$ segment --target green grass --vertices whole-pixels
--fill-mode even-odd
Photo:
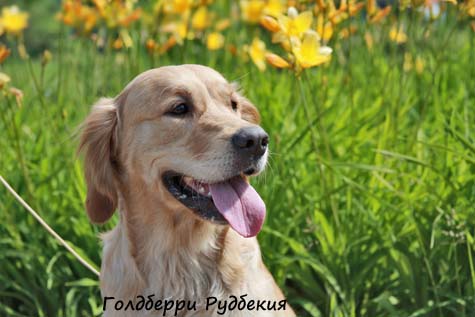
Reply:
[[[350,40],[333,42],[334,54],[331,65],[308,71],[298,80],[289,72],[270,69],[262,74],[252,65],[223,51],[210,54],[200,43],[189,42],[185,51],[177,47],[163,57],[151,61],[141,46],[126,52],[97,51],[89,41],[61,36],[42,78],[40,60],[32,57],[31,64],[16,57],[10,58],[1,70],[12,76],[12,85],[22,89],[25,95],[22,107],[18,107],[12,97],[0,97],[0,172],[61,236],[99,267],[101,248],[97,233],[112,227],[116,220],[104,227],[89,225],[83,206],[85,187],[80,160],[75,156],[77,141],[73,134],[95,100],[102,96],[115,96],[135,75],[148,68],[185,62],[206,64],[220,71],[229,79],[239,82],[244,92],[260,109],[263,127],[270,133],[272,153],[267,171],[253,181],[268,207],[268,218],[259,238],[265,261],[300,316],[458,316],[475,315],[475,88],[475,34],[454,19],[440,20],[430,25],[412,17],[409,43],[399,47],[386,39],[388,24],[368,29],[375,37],[374,50],[368,51],[361,32]],[[4,189],[0,189],[0,316],[79,316],[100,315],[102,303],[95,276],[83,267],[48,235]],[[402,71],[405,51],[424,57],[425,67],[423,74]],[[235,43],[250,42],[253,30],[234,27],[227,32]],[[427,28],[432,32],[429,38],[423,37]]]

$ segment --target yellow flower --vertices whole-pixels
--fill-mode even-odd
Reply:
[[[272,43],[278,43],[283,47],[285,51],[291,51],[291,45],[290,38],[287,36],[281,31],[277,32],[272,35]]]
[[[129,48],[133,46],[133,41],[127,29],[121,29],[119,33],[121,39],[123,43],[126,48]]]
[[[369,15],[374,15],[376,13],[377,9],[377,1],[375,0],[367,0],[367,8],[366,8],[368,16]]]
[[[298,11],[293,7],[289,7],[287,15],[280,15],[278,19],[283,33],[290,37],[294,36],[299,37],[306,31],[310,28],[313,20],[313,15],[311,11],[306,11],[299,14]]]
[[[120,50],[123,46],[123,42],[121,38],[119,37],[116,39],[115,39],[112,45],[113,48],[117,50]]]
[[[373,14],[369,20],[370,23],[377,23],[384,19],[387,15],[388,16],[392,8],[390,5],[388,6],[387,6],[383,9],[378,9],[375,14]]]
[[[266,68],[265,59],[266,51],[266,47],[264,42],[255,37],[252,42],[251,45],[248,50],[249,55],[254,63],[258,68],[259,70],[264,71]]]
[[[416,57],[415,66],[416,73],[420,75],[421,74],[423,73],[425,65],[424,61],[420,56]]]
[[[342,29],[339,33],[339,37],[343,39],[350,37],[353,34],[357,32],[357,27],[353,25],[349,25],[351,26]]]
[[[25,46],[24,43],[20,43],[17,48],[19,56],[23,59],[27,59],[29,56],[28,54]]]
[[[230,19],[227,18],[225,19],[220,20],[216,23],[215,28],[218,31],[222,31],[228,28],[231,24],[231,23]]]
[[[341,6],[343,7],[339,9],[349,11],[350,16],[354,16],[365,6],[364,2],[354,3],[355,2],[350,0],[348,6]]]
[[[365,42],[369,51],[373,50],[374,42],[373,38],[371,34],[372,33],[366,32],[364,36]]]
[[[29,17],[28,13],[21,12],[17,6],[9,6],[11,7],[6,7],[2,9],[2,14],[0,18],[0,21],[5,31],[12,34],[18,34],[25,29],[28,25],[28,17]]]
[[[188,29],[188,24],[186,20],[187,19],[181,19],[183,20],[173,21],[165,24],[161,26],[161,31],[165,33],[170,33],[174,36],[172,36],[175,40],[175,44],[177,43],[182,44],[184,39],[187,38],[193,38],[193,34]]]
[[[133,9],[136,2],[135,0],[114,1],[100,0],[92,0],[102,18],[106,21],[107,26],[110,28],[115,28],[119,26],[125,27],[129,27],[131,23],[139,19],[141,15],[141,8]]]
[[[1,65],[10,54],[11,53],[10,49],[9,49],[4,45],[0,45],[0,63]]]
[[[163,8],[164,12],[170,14],[170,13],[175,14],[183,14],[188,11],[191,10],[193,4],[193,0],[175,0],[169,1],[171,0],[167,0],[160,3],[163,3]]]
[[[273,17],[277,17],[285,11],[285,7],[281,0],[268,0],[267,3],[263,9],[263,13]]]
[[[326,5],[324,0],[316,0],[317,5],[316,5],[315,9],[315,13],[317,13],[323,11],[327,8],[327,5]]]
[[[62,12],[59,15],[59,19],[65,24],[73,27],[81,33],[87,34],[93,29],[97,22],[98,18],[98,14],[94,8],[87,6],[83,5],[77,1],[68,0],[63,2]]]
[[[240,4],[242,15],[243,20],[247,22],[254,23],[258,23],[260,19],[264,9],[265,5],[266,5],[264,1],[260,0],[240,0]]]
[[[172,48],[177,44],[177,39],[173,36],[171,36],[159,49],[159,53],[162,54],[166,52]]]
[[[276,19],[270,16],[263,16],[260,20],[260,24],[265,28],[270,31],[274,33],[279,31],[280,30],[280,26]]]
[[[321,47],[319,42],[319,38],[318,34],[314,31],[307,31],[304,35],[301,43],[297,42],[294,45],[293,49],[293,53],[296,59],[298,65],[303,68],[307,68],[317,66],[329,61],[331,58],[332,49],[328,47]]]
[[[151,55],[153,55],[154,54],[157,47],[158,46],[155,40],[150,38],[146,40],[145,46],[146,48],[148,53]]]
[[[279,56],[275,54],[271,53],[266,53],[268,54],[265,54],[266,61],[273,66],[277,68],[289,68],[290,66],[290,65],[286,60]]]
[[[333,27],[331,23],[329,22],[324,23],[324,18],[322,14],[320,14],[317,18],[317,24],[316,28],[317,32],[325,42],[328,42],[331,38],[333,34]]]
[[[406,42],[407,40],[407,35],[406,35],[401,26],[398,30],[394,25],[389,32],[389,37],[390,39],[398,44],[402,44]]]
[[[225,38],[224,37],[221,33],[217,32],[211,32],[207,37],[207,48],[210,50],[217,50],[223,47]]]
[[[6,84],[10,82],[10,78],[7,74],[0,72],[0,89],[4,89],[3,88]]]
[[[467,0],[462,4],[460,5],[460,9],[466,14],[471,17],[475,17],[475,0]]]
[[[192,20],[191,24],[194,30],[201,31],[205,29],[209,26],[210,22],[210,15],[206,6],[202,6],[197,9],[192,18]]]

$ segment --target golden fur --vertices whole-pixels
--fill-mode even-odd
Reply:
[[[137,295],[154,295],[154,299],[181,299],[203,301],[210,296],[225,300],[231,295],[238,296],[248,294],[247,299],[279,301],[285,298],[262,262],[257,238],[243,238],[227,226],[218,225],[202,220],[173,197],[163,185],[160,174],[169,169],[200,179],[216,182],[229,178],[229,139],[238,129],[259,123],[259,115],[255,107],[218,73],[207,67],[196,65],[162,67],[147,71],[136,77],[115,99],[100,99],[84,122],[80,148],[85,154],[85,174],[88,188],[86,206],[91,222],[100,223],[107,221],[117,207],[120,218],[119,224],[111,231],[103,235],[104,246],[100,280],[102,295],[126,301],[135,299]],[[193,104],[193,115],[186,119],[171,118],[164,115],[171,105],[181,100],[191,100]],[[287,311],[228,311],[225,316],[296,316],[287,304]],[[199,304],[196,311],[182,310],[178,316],[217,316],[217,311],[206,311]],[[144,311],[116,311],[108,307],[105,316],[144,316],[151,313]],[[232,102],[238,105],[237,113],[230,108]]]

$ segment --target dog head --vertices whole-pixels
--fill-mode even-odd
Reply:
[[[268,152],[268,135],[259,125],[259,115],[255,107],[216,71],[200,65],[163,66],[138,75],[115,99],[102,99],[95,105],[84,124],[80,147],[85,153],[85,174],[88,188],[86,206],[90,219],[94,222],[105,222],[110,218],[117,206],[119,190],[132,179],[138,179],[147,191],[155,192],[161,203],[171,212],[183,212],[203,220],[220,225],[230,224],[239,234],[247,237],[256,235],[262,225],[265,215],[265,206],[257,193],[248,183],[246,177],[260,173],[265,168]]]

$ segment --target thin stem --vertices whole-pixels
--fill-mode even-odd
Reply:
[[[46,105],[44,99],[42,87],[34,71],[32,63],[31,58],[28,58],[28,67],[31,77],[32,77],[35,88],[38,94],[39,100],[41,105],[44,111],[46,109]]]
[[[332,195],[327,195],[331,190],[333,186],[333,180],[331,176],[329,179],[329,185],[328,187],[326,173],[324,169],[323,170],[323,165],[329,166],[328,164],[324,164],[318,149],[318,139],[315,131],[314,130],[314,126],[310,124],[311,118],[305,91],[302,81],[302,79],[300,76],[297,80],[299,85],[302,102],[304,109],[305,118],[309,124],[309,128],[311,139],[313,149],[316,155],[317,160],[317,164],[321,175],[321,180],[322,190],[325,196],[328,200],[328,204],[332,211],[335,221],[336,225],[339,226],[338,210],[333,198]],[[317,124],[319,131],[320,136],[323,142],[326,152],[327,159],[331,159],[331,153],[326,133],[321,120],[317,120]],[[321,113],[319,107],[317,107],[317,112]],[[306,76],[305,81],[310,82]],[[304,77],[306,75],[304,72]]]
[[[13,135],[12,134],[14,148],[24,178],[29,199],[32,199],[33,197],[32,185],[26,165],[24,157],[23,150],[20,143],[20,137],[19,130],[17,126],[15,118],[15,114],[12,108],[10,98],[5,96],[6,102],[7,100],[8,109],[10,113],[10,124],[12,129]],[[2,121],[7,129],[8,123],[4,113],[2,111]]]

